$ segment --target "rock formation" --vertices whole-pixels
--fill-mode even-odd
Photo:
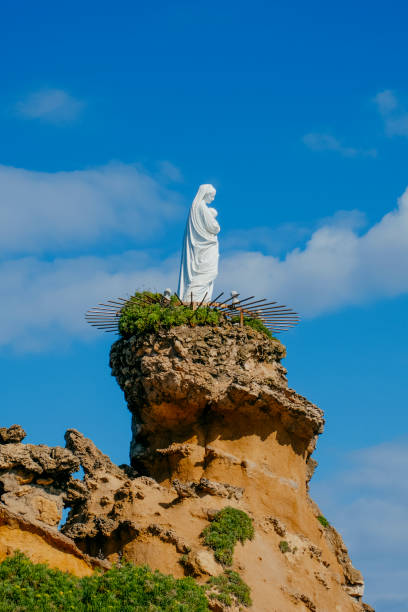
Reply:
[[[258,612],[287,612],[293,611],[340,612],[371,610],[362,600],[364,585],[361,574],[352,565],[340,535],[327,522],[308,494],[308,484],[316,464],[311,455],[324,423],[322,411],[287,386],[286,371],[280,363],[286,352],[282,344],[248,327],[225,325],[218,327],[181,327],[116,342],[111,349],[111,371],[124,391],[132,417],[131,465],[116,466],[89,440],[72,428],[66,432],[66,449],[22,444],[24,433],[20,428],[0,429],[0,509],[42,528],[42,540],[47,529],[71,544],[88,568],[97,565],[100,557],[107,563],[127,560],[180,577],[189,573],[201,583],[224,572],[201,535],[220,510],[228,506],[244,511],[252,520],[255,530],[254,539],[235,545],[232,567],[252,589],[253,609]],[[60,535],[57,528],[64,505],[71,510]],[[82,465],[84,477],[79,481],[71,475]],[[218,602],[211,607],[218,610],[229,609]]]
[[[50,448],[44,445],[21,444],[26,434],[18,424],[8,428],[0,428],[0,561],[17,550],[25,553],[33,562],[46,563],[52,567],[71,572],[78,576],[91,575],[95,567],[107,567],[106,562],[91,558],[79,550],[73,541],[62,534],[57,529],[62,517],[62,507],[87,494],[81,482],[72,478],[71,474],[79,469],[80,461],[69,450],[59,447]]]

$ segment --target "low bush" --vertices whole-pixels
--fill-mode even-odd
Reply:
[[[241,319],[237,316],[228,320],[222,312],[206,306],[201,306],[195,309],[181,303],[175,295],[171,296],[170,300],[166,300],[162,294],[144,291],[136,293],[123,308],[119,320],[119,333],[126,338],[136,335],[155,332],[161,329],[168,329],[174,326],[185,325],[207,325],[214,326],[230,322],[238,324]],[[244,317],[244,324],[274,339],[269,329],[258,319]]]
[[[280,540],[279,547],[281,552],[284,553],[290,552],[290,547],[287,541],[283,540],[281,542]]]
[[[328,520],[322,515],[319,515],[317,518],[317,519],[321,524],[322,526],[326,528],[330,526],[330,524]]]
[[[253,539],[254,533],[253,521],[246,513],[241,510],[230,507],[226,507],[215,515],[215,517],[211,524],[203,530],[202,535],[205,545],[214,550],[214,555],[217,561],[227,566],[232,565],[234,547],[239,540],[242,543],[249,539]]]
[[[169,301],[164,299],[161,294],[148,292],[136,293],[125,306],[122,311],[119,321],[119,331],[123,337],[127,338],[133,335],[140,335],[157,331],[160,329],[168,329],[174,326],[185,325],[217,325],[225,320],[224,316],[221,312],[205,307],[200,307],[195,310],[189,306],[180,303],[177,297],[173,295]]]
[[[234,604],[234,599],[245,606],[249,606],[252,605],[249,586],[245,583],[237,573],[231,570],[226,570],[222,575],[210,578],[206,586],[208,590],[207,594],[210,599],[216,599],[225,605],[230,606]]]
[[[151,571],[147,566],[135,566],[128,564],[113,568],[104,573],[96,573],[90,577],[78,578],[67,573],[52,569],[42,564],[33,564],[22,553],[17,553],[12,557],[8,558],[0,564],[0,612],[60,611],[93,612],[109,611],[118,612],[140,612],[148,610],[152,612],[203,612],[209,609],[204,587],[200,586],[191,578],[176,579],[156,571]]]

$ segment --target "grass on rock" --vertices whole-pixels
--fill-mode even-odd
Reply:
[[[157,331],[160,329],[169,329],[174,326],[187,325],[218,325],[225,319],[222,313],[206,307],[200,307],[194,310],[189,306],[181,304],[175,295],[171,296],[170,302],[164,299],[162,295],[158,293],[145,292],[140,293],[136,293],[124,307],[119,321],[119,330],[122,336],[127,338],[133,335],[140,335]]]
[[[187,325],[193,326],[198,325],[216,326],[229,323],[222,312],[203,306],[194,309],[187,305],[181,304],[175,295],[171,296],[170,301],[166,300],[162,294],[145,291],[136,293],[123,308],[119,321],[119,331],[123,338],[128,338],[134,335],[140,335],[156,332],[161,329],[169,329],[174,326]],[[244,324],[273,338],[272,334],[259,319],[244,317]],[[230,323],[239,323],[239,317],[233,317]]]
[[[290,552],[290,547],[287,541],[283,540],[282,539],[279,543],[279,547],[281,552],[284,553]]]
[[[124,612],[140,612],[148,610],[152,612],[203,612],[209,609],[204,587],[200,586],[190,577],[179,579],[151,570],[145,566],[135,566],[128,564],[113,568],[104,573],[96,573],[89,577],[79,578],[41,564],[34,564],[21,553],[16,553],[13,557],[9,557],[0,564],[0,612],[30,612],[34,611],[49,612],[54,611],[99,612],[103,611]]]
[[[214,555],[217,561],[227,566],[232,565],[234,548],[238,540],[242,543],[249,539],[250,541],[254,536],[253,520],[244,511],[231,507],[226,507],[215,515],[215,517],[211,524],[203,530],[202,535],[205,545],[214,550]]]
[[[252,605],[249,586],[242,580],[238,573],[231,570],[227,570],[221,575],[210,578],[206,586],[208,589],[207,594],[210,599],[216,599],[225,605],[230,606],[234,604],[234,599],[245,606],[249,606]]]
[[[252,318],[248,317],[244,317],[244,324],[264,334],[270,338],[276,340],[271,331],[264,325],[260,319]],[[240,319],[238,316],[232,318],[231,321],[233,323],[238,323]]]
[[[319,515],[317,518],[317,519],[321,524],[324,528],[326,528],[330,526],[330,524],[328,520],[322,515]]]

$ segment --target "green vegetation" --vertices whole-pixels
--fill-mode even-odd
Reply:
[[[321,524],[322,526],[326,528],[330,526],[330,524],[328,520],[322,515],[319,515],[317,518],[317,519]]]
[[[234,598],[240,603],[246,606],[253,605],[250,596],[250,589],[237,573],[231,570],[226,570],[222,575],[215,577],[211,577],[206,586],[208,590],[207,592],[207,596],[212,599],[216,599],[227,606],[231,606],[234,602]]]
[[[162,328],[168,329],[174,326],[184,325],[188,324],[192,326],[197,325],[217,325],[224,321],[225,319],[222,313],[206,307],[199,307],[194,311],[190,306],[181,304],[175,295],[171,296],[170,301],[164,299],[162,295],[157,293],[146,292],[136,293],[126,305],[122,311],[119,323],[119,330],[122,336],[127,338],[133,335],[140,335],[157,331]]]
[[[248,317],[244,317],[244,324],[260,332],[265,334],[267,336],[272,339],[276,339],[268,328],[264,325],[260,319],[252,318]],[[231,319],[231,323],[238,323],[241,319],[237,316]]]
[[[205,545],[213,549],[216,560],[229,567],[232,563],[235,544],[239,541],[243,543],[248,539],[253,539],[254,533],[254,529],[252,519],[243,511],[230,507],[226,507],[215,515],[215,517],[211,524],[203,530],[202,535]]]
[[[119,321],[119,332],[123,337],[128,338],[133,335],[140,335],[157,331],[161,329],[168,329],[174,326],[185,325],[218,325],[228,322],[222,312],[203,306],[199,307],[194,310],[188,305],[181,304],[175,295],[171,296],[170,300],[166,300],[162,294],[145,291],[136,293],[123,308]],[[269,329],[258,319],[253,319],[249,317],[244,317],[244,324],[266,335],[270,338],[274,338]],[[231,323],[239,323],[239,316],[230,318]]]
[[[0,564],[0,612],[30,612],[34,611],[49,612],[53,611],[99,612],[103,611],[124,612],[140,612],[148,610],[152,612],[203,612],[209,609],[204,587],[199,586],[192,578],[175,579],[143,566],[136,567],[130,564],[115,567],[104,573],[96,573],[92,576],[79,579],[67,573],[51,569],[44,565],[31,563],[22,553],[17,553],[12,557],[8,558]]]
[[[282,553],[286,553],[291,551],[290,547],[287,541],[283,540],[279,543],[280,552],[281,551]]]

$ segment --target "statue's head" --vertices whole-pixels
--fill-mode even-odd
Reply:
[[[210,203],[214,200],[216,193],[216,189],[210,184],[204,184],[200,186],[199,191],[201,198],[204,202],[208,204]]]

